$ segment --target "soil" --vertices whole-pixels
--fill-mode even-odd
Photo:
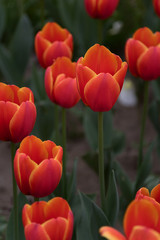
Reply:
[[[134,179],[135,175],[136,168],[137,154],[137,145],[139,141],[140,126],[141,116],[141,107],[125,107],[117,103],[115,107],[114,122],[114,127],[124,132],[126,137],[126,143],[125,148],[122,153],[117,156],[117,160],[120,162],[131,179]],[[81,138],[74,141],[70,141],[67,143],[68,165],[68,171],[72,171],[73,161],[77,156],[79,160],[78,162],[77,177],[77,186],[80,191],[87,193],[94,193],[99,194],[99,187],[98,178],[94,171],[88,167],[84,161],[82,160],[82,156],[91,150],[85,138]],[[12,176],[11,171],[10,148],[10,144],[7,142],[0,142],[0,214],[8,217],[12,206]],[[150,142],[154,140],[156,136],[156,132],[148,118],[147,120],[145,132],[145,138],[146,142]],[[153,159],[153,170],[156,174],[160,174],[160,165],[156,155]]]

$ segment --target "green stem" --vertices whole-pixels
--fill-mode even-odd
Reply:
[[[104,170],[104,155],[103,138],[103,112],[99,112],[98,115],[98,139],[99,155],[99,173],[100,189],[101,205],[103,211],[105,212],[105,187]]]
[[[11,142],[11,150],[12,166],[12,177],[13,193],[13,201],[14,207],[13,205],[14,213],[14,239],[17,240],[19,239],[18,232],[18,205],[17,190],[17,186],[14,173],[14,157],[16,149],[15,144]]]
[[[66,109],[64,108],[62,108],[62,138],[63,154],[63,172],[62,176],[63,188],[63,196],[64,198],[68,197],[65,195],[67,195],[66,188],[67,184],[66,171]]]
[[[144,137],[144,133],[146,122],[147,113],[148,107],[148,90],[149,82],[147,81],[145,81],[144,90],[144,95],[143,110],[142,115],[141,130],[140,135],[139,150],[138,162],[138,166],[139,168],[143,160],[143,151]]]
[[[54,106],[55,108],[55,134],[56,144],[59,144],[59,110],[58,105],[55,104]]]

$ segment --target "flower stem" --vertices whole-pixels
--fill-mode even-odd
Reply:
[[[98,20],[98,43],[101,44],[103,43],[103,20],[99,19]]]
[[[17,240],[19,239],[18,232],[18,205],[17,190],[17,186],[14,173],[14,157],[16,149],[15,144],[11,142],[11,150],[12,166],[12,177],[13,193],[13,201],[14,207],[13,205],[14,213],[14,239]]]
[[[39,198],[38,197],[34,197],[34,202],[39,202]]]
[[[101,205],[103,211],[105,212],[105,187],[104,170],[104,155],[103,138],[103,112],[99,112],[98,115],[98,136],[99,158],[99,173],[100,189]]]
[[[143,160],[143,151],[144,137],[144,133],[146,122],[147,113],[148,107],[148,90],[149,82],[147,81],[145,81],[144,90],[144,95],[143,110],[142,115],[141,130],[140,135],[139,150],[138,162],[138,166],[139,168]]]
[[[56,144],[59,144],[59,110],[58,105],[55,104],[54,106],[55,112],[55,134]]]
[[[67,184],[66,171],[66,109],[64,108],[62,108],[62,138],[63,154],[63,171],[62,175],[63,189],[63,197],[66,198],[67,196],[66,197],[67,193],[66,188]]]

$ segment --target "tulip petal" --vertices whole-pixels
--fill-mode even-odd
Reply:
[[[83,66],[86,66],[91,69],[97,74],[102,73],[109,73],[112,75],[114,75],[117,70],[119,65],[117,61],[117,57],[112,53],[105,47],[102,45],[96,44],[90,48],[86,53],[82,62]]]
[[[135,198],[138,199],[144,198],[145,196],[149,197],[149,190],[147,188],[143,187],[141,188],[137,191],[136,196]]]
[[[132,231],[131,236],[130,234],[129,240],[143,240],[141,239],[150,240],[160,240],[160,234],[158,232],[153,230],[154,229],[147,228],[143,226],[135,226]]]
[[[82,101],[86,104],[87,104],[84,93],[84,90],[85,86],[90,79],[96,76],[96,75],[92,70],[87,67],[83,66],[82,64],[78,63],[77,66],[77,82],[78,88]],[[79,61],[80,63],[80,60]]]
[[[18,105],[11,102],[8,102],[0,101],[0,112],[1,110],[0,119],[0,140],[7,141],[11,140],[12,138],[10,133],[9,126],[11,120],[16,112],[17,110],[18,112],[19,107]]]
[[[139,76],[139,74],[137,68],[137,61],[141,54],[145,52],[146,50],[147,52],[147,46],[146,48],[144,44],[137,40],[132,39],[128,39],[128,40],[125,47],[125,51],[126,59],[129,65],[130,72],[135,76]]]
[[[55,98],[53,88],[54,90],[54,83],[56,79],[54,79],[52,75],[52,71],[51,67],[48,67],[45,72],[45,89],[47,94],[49,98],[52,102],[55,102]]]
[[[106,227],[101,227],[100,230],[100,235],[103,237],[108,239],[109,240],[127,240],[120,232],[115,229],[111,227],[105,226]]]
[[[31,190],[31,195],[33,195],[35,197],[43,197],[48,195],[52,193],[58,185],[61,178],[62,172],[62,167],[59,161],[58,161],[54,159],[44,159],[37,168],[31,173],[29,181]]]
[[[126,62],[123,62],[121,67],[119,71],[118,70],[114,76],[114,78],[118,83],[121,91],[123,84],[124,80],[127,70],[128,66]]]
[[[17,111],[10,122],[9,128],[12,136],[13,142],[19,142],[25,137],[30,134],[34,126],[36,118],[36,110],[35,105],[31,102],[27,101],[22,103]]]
[[[25,236],[26,240],[51,240],[44,228],[39,224],[35,223],[34,223],[27,225],[25,228]]]
[[[160,223],[160,205],[154,201],[154,199],[149,200],[149,198],[147,199],[139,199],[133,200],[129,206],[128,207],[124,217],[124,230],[127,237],[129,237],[132,231],[133,227],[137,225],[141,225],[146,227],[151,228],[157,231],[159,231]]]
[[[76,78],[73,78],[67,77],[63,74],[60,74],[57,78],[54,87],[54,91],[55,99],[56,103],[62,107],[66,108],[70,108],[76,105],[80,99],[80,96],[78,91],[77,86]],[[67,88],[67,92],[66,90]]]
[[[160,184],[156,185],[152,190],[151,193],[151,197],[155,199],[159,204],[160,202]]]
[[[143,28],[141,28],[136,31],[133,36],[133,37],[135,40],[139,40],[141,42],[146,46],[148,47],[155,46],[160,43],[160,33],[158,32],[157,32],[154,34],[149,28],[145,27]]]
[[[17,93],[17,94],[19,101],[19,105],[23,102],[30,101],[34,103],[34,97],[32,92],[29,88],[25,87],[23,87],[19,89]]]
[[[64,238],[66,229],[67,227],[67,220],[63,218],[59,217],[56,219],[52,219],[46,222],[42,225],[45,230],[49,236],[50,238],[50,239],[54,240],[63,239],[67,239],[65,238]]]
[[[46,68],[47,66],[45,62],[44,61],[43,56],[44,52],[51,44],[51,43],[40,35],[40,32],[38,32],[35,37],[35,49],[38,60],[40,64],[43,68]]]
[[[24,194],[29,195],[30,195],[30,193],[29,178],[31,173],[37,166],[37,164],[30,159],[27,155],[23,153],[19,153],[19,150],[17,150],[14,160],[14,170],[16,181],[20,189]]]
[[[42,162],[44,159],[48,158],[48,154],[44,144],[43,143],[40,139],[35,136],[31,135],[33,136],[29,136],[23,139],[22,143],[21,141],[19,152],[22,153],[24,153],[29,156],[32,160],[38,164]]]
[[[116,101],[120,93],[120,88],[116,80],[108,73],[102,73],[98,75],[90,80],[86,85],[84,91],[85,96],[87,103],[93,111],[99,112],[108,111],[112,108]]]
[[[53,44],[48,47],[44,53],[43,57],[45,64],[45,65],[49,66],[53,64],[54,60],[59,57],[65,56],[69,58],[73,57],[72,56],[72,52],[71,50],[65,42],[55,41]]]
[[[62,161],[63,152],[63,148],[60,146],[55,146],[57,145],[53,142],[49,140],[45,141],[43,143],[45,147],[47,150],[48,154],[48,158],[53,158],[57,160],[61,163]]]
[[[97,5],[97,10],[99,13],[99,18],[104,19],[105,19],[111,16],[116,8],[118,4],[119,0],[109,1],[99,0]]]
[[[51,199],[46,206],[45,210],[46,220],[53,218],[57,218],[60,217],[68,219],[66,218],[68,218],[68,214],[70,210],[70,209],[69,205],[67,201],[60,197],[56,197],[52,199]]]
[[[160,69],[159,65],[160,59],[160,47],[150,47],[147,51],[140,56],[137,63],[138,72],[142,79],[147,80],[152,80],[158,78],[160,75]]]
[[[67,77],[75,78],[76,76],[76,63],[71,61],[69,58],[65,57],[59,57],[61,58],[57,58],[53,65],[51,67],[52,71],[53,79],[56,80],[57,76],[61,74],[65,74],[66,78]]]
[[[0,101],[4,101],[5,102],[7,101],[14,102],[14,92],[13,92],[11,87],[1,82],[0,83]]]

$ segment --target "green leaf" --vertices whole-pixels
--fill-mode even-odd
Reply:
[[[4,4],[0,4],[0,40],[2,38],[5,27],[6,21],[6,14],[5,9],[3,5]]]
[[[20,192],[18,198],[18,223],[19,229],[18,227],[19,231],[19,239],[24,240],[25,240],[24,231],[23,223],[22,222],[22,210],[25,204],[29,202],[28,201],[26,197]],[[13,209],[12,209],[9,220],[7,227],[6,236],[6,240],[16,240],[18,239],[14,239],[14,216]]]
[[[108,218],[108,219],[112,226],[114,225],[117,219],[119,210],[119,197],[117,188],[117,184],[116,183],[114,170],[112,170],[110,174],[109,183],[107,191],[106,202],[106,214]]]
[[[22,16],[20,19],[15,32],[11,41],[10,46],[11,53],[14,60],[13,62],[16,69],[21,75],[22,77],[24,73],[30,57],[33,44],[33,30],[29,19],[26,15],[22,15]]]
[[[99,234],[99,229],[100,227],[105,225],[109,225],[109,222],[107,218],[104,214],[102,210],[89,198],[84,194],[83,193],[79,193],[75,202],[75,205],[73,206],[72,207],[75,218],[75,230],[76,240],[80,240],[84,239],[91,240],[100,240],[101,238]]]
[[[117,181],[123,198],[127,200],[127,202],[130,202],[133,198],[133,185],[127,174],[125,172],[121,166],[117,161],[113,161],[112,166],[115,172]]]
[[[70,173],[67,179],[67,201],[70,202],[71,202],[76,194],[77,181],[76,176],[77,178],[77,165],[78,161],[77,158],[74,162],[73,169],[71,173],[71,175]]]
[[[160,134],[160,118],[159,120],[160,112],[160,99],[156,101],[155,101],[150,105],[148,113],[149,113],[149,116],[152,122],[154,127],[155,127],[156,131],[158,131],[159,136]]]
[[[149,175],[151,171],[152,167],[151,155],[154,147],[155,147],[155,142],[152,142],[148,148],[148,150],[145,155],[141,165],[139,169],[138,168],[138,172],[136,177],[135,188],[135,192],[133,193],[136,193],[138,189],[145,186],[145,181],[146,179]]]

